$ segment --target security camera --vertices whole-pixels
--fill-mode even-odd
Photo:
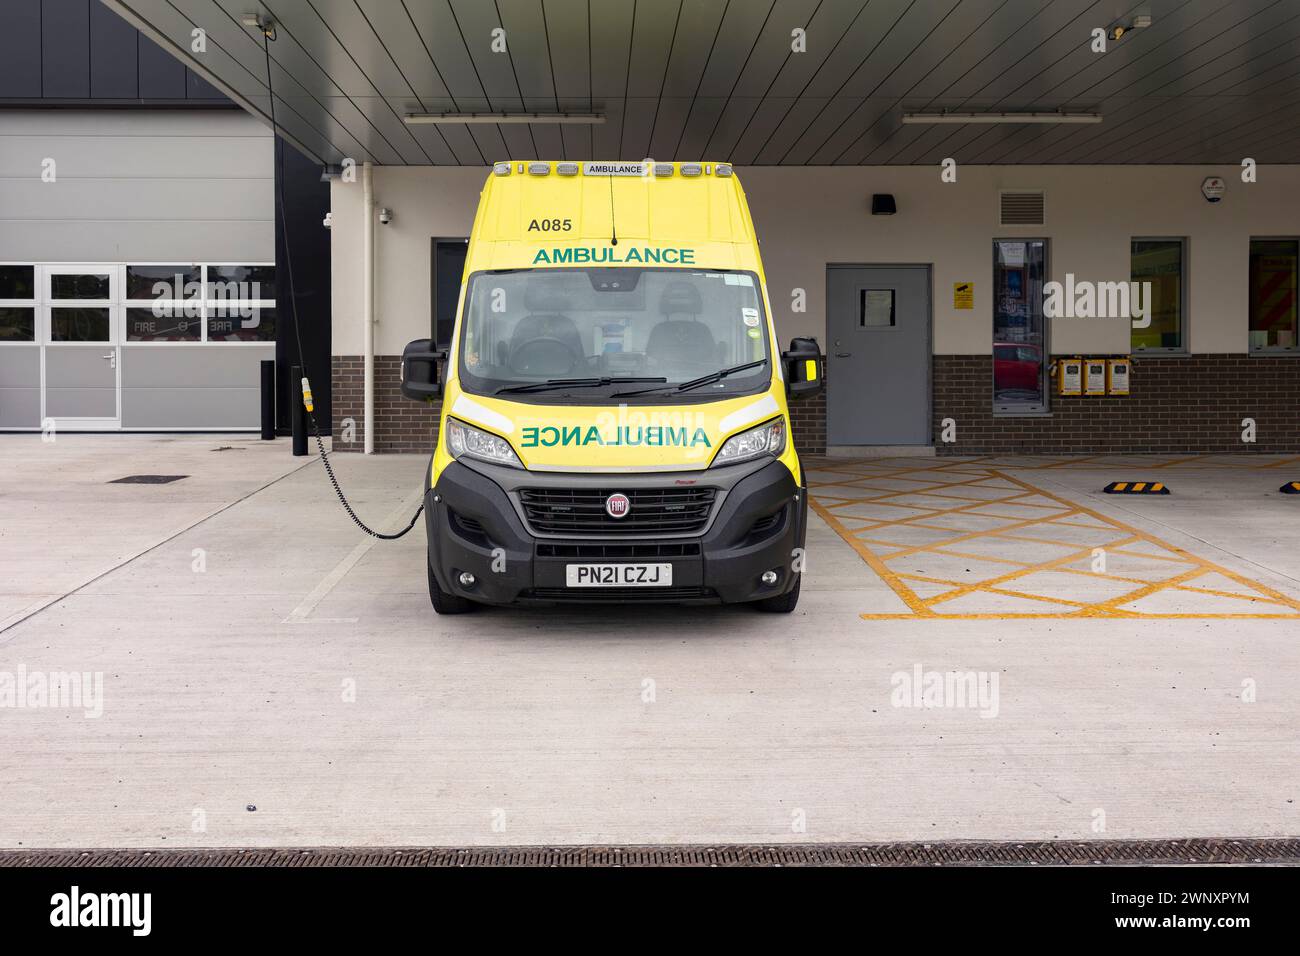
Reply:
[[[391,211],[386,208],[381,208],[379,211],[379,223],[386,225],[391,223],[393,218]]]
[[[325,229],[330,229],[332,225],[332,211],[328,211],[324,217],[322,223]]]

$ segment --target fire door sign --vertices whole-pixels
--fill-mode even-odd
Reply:
[[[1107,361],[1107,394],[1114,395],[1129,395],[1130,385],[1131,361],[1127,358],[1114,358]]]
[[[1065,396],[1078,396],[1082,394],[1082,359],[1076,357],[1060,358],[1057,363],[1058,373],[1058,394]]]
[[[1106,392],[1107,363],[1106,359],[1085,359],[1084,364],[1084,394],[1090,396],[1104,396]]]

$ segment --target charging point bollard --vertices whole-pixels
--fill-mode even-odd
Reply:
[[[301,397],[297,390],[296,386],[302,377],[302,370],[300,366],[292,366],[290,381],[291,408],[292,452],[293,457],[307,456],[307,429],[306,410]]]
[[[275,360],[264,360],[260,362],[261,416],[261,440],[274,440],[275,436]]]

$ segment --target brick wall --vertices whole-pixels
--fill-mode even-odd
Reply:
[[[381,453],[413,452],[429,454],[436,441],[441,403],[427,405],[405,398],[400,391],[400,356],[375,356],[375,390],[374,407],[375,429],[375,451]],[[334,356],[332,362],[332,430],[334,451],[364,451],[363,362],[362,356]],[[354,423],[353,429],[345,428],[347,418]],[[348,433],[354,433],[354,442],[345,441]]]
[[[400,393],[400,356],[375,356],[375,452],[407,452],[428,453],[436,440],[440,402],[427,406],[407,399]],[[332,361],[333,435],[335,450],[361,452],[364,447],[363,380],[363,360],[361,356],[334,356]],[[825,396],[823,392],[791,403],[792,434],[797,448],[806,454],[819,454],[825,451]],[[354,442],[346,442],[345,419],[352,419]]]
[[[933,435],[939,436],[944,417],[956,421],[956,442],[935,441],[937,454],[1043,453],[1050,454],[1144,453],[1271,453],[1300,451],[1300,361],[1290,358],[1254,357],[1242,354],[1206,354],[1183,357],[1134,359],[1130,395],[1110,397],[1050,396],[1050,417],[995,417],[991,410],[992,357],[934,355]],[[1247,417],[1256,421],[1256,443],[1242,443],[1242,420]]]
[[[1051,397],[1049,417],[995,417],[991,410],[991,356],[933,356],[933,429],[938,437],[944,417],[957,421],[955,443],[935,442],[937,454],[1086,454],[1111,453],[1300,452],[1300,359],[1224,354],[1134,361],[1129,397]],[[404,398],[399,391],[399,356],[375,357],[376,452],[430,452],[436,439],[439,405],[425,406]],[[333,432],[336,451],[362,451],[364,439],[361,356],[333,357]],[[819,454],[825,452],[826,391],[790,403],[793,440],[802,454]],[[1244,444],[1241,440],[1243,418],[1256,420],[1256,443]],[[345,442],[344,419],[354,421],[354,442]]]
[[[796,448],[801,454],[821,455],[825,453],[826,445],[826,391],[824,387],[818,394],[791,400],[789,404],[792,437]],[[826,372],[823,364],[823,377]]]

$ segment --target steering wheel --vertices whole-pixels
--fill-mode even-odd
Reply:
[[[581,357],[566,343],[555,337],[539,337],[528,340],[512,351],[508,364],[512,372],[550,376],[564,375],[571,372]]]

